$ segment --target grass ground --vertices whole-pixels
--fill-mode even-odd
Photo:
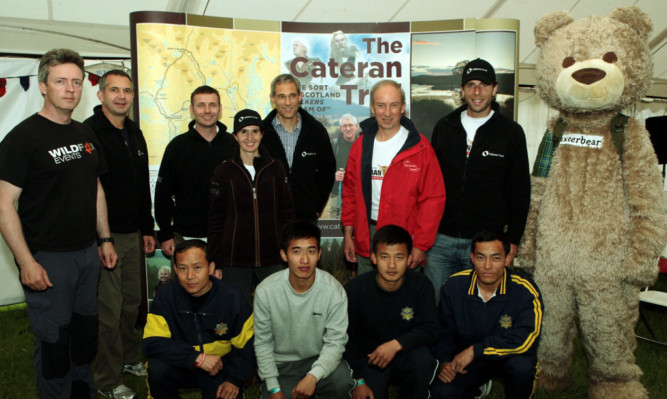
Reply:
[[[0,336],[2,340],[0,355],[0,399],[33,399],[37,397],[35,387],[32,357],[32,342],[33,338],[25,310],[0,311]],[[654,399],[667,399],[667,348],[639,340],[636,354],[637,362],[644,372],[642,382]],[[576,341],[574,356],[574,370],[575,378],[572,385],[565,391],[554,393],[539,390],[536,395],[536,399],[571,399],[586,398],[586,361],[581,342]],[[667,342],[667,311],[663,308],[650,307],[643,304],[642,311],[659,339]],[[124,380],[127,385],[138,393],[138,398],[145,398],[147,389],[145,379],[126,374]],[[504,397],[501,381],[495,381],[489,399],[499,399]],[[260,398],[257,384],[246,391],[246,399]],[[667,292],[667,275],[662,274],[655,288]],[[640,321],[636,330],[639,335],[649,336],[646,326]],[[195,392],[189,392],[183,395],[183,399],[193,399],[201,397]]]

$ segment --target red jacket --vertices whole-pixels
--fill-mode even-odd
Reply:
[[[417,132],[413,122],[403,116],[401,123],[409,132],[407,140],[388,168],[383,180],[377,224],[377,228],[390,224],[398,225],[409,231],[417,248],[426,251],[433,245],[444,210],[445,202],[445,189],[441,170],[433,149],[427,139]],[[370,238],[369,226],[371,198],[371,167],[373,147],[378,127],[375,118],[369,118],[361,123],[363,134],[353,145],[349,155],[343,186],[341,223],[345,226],[353,226],[355,250],[358,255],[370,257]]]

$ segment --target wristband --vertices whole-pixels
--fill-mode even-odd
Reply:
[[[361,378],[357,380],[356,379],[355,388],[364,384],[365,384],[365,380],[362,378]]]
[[[281,388],[280,387],[277,387],[272,389],[269,391],[270,396],[271,395],[281,391]]]
[[[195,362],[195,368],[199,368],[203,363],[205,359],[206,355],[206,354],[202,352],[202,356],[199,362]]]
[[[98,239],[98,246],[102,246],[101,245],[106,242],[110,242],[110,243],[114,244],[114,239],[111,237],[101,237],[99,238]]]

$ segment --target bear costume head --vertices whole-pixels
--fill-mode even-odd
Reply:
[[[578,114],[604,111],[617,112],[638,101],[646,92],[650,86],[652,75],[652,61],[648,46],[648,36],[652,29],[652,24],[648,16],[636,7],[617,8],[607,16],[593,16],[576,20],[568,13],[564,11],[551,13],[540,19],[535,26],[535,43],[541,51],[536,66],[537,91],[545,102],[554,108],[564,112]]]

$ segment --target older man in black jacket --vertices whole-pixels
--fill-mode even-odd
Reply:
[[[289,74],[282,74],[273,79],[271,86],[271,101],[276,107],[263,122],[266,131],[262,142],[272,156],[282,162],[288,174],[296,218],[313,221],[319,218],[328,200],[334,181],[336,163],[328,134],[325,127],[299,105],[303,96],[298,79]]]

